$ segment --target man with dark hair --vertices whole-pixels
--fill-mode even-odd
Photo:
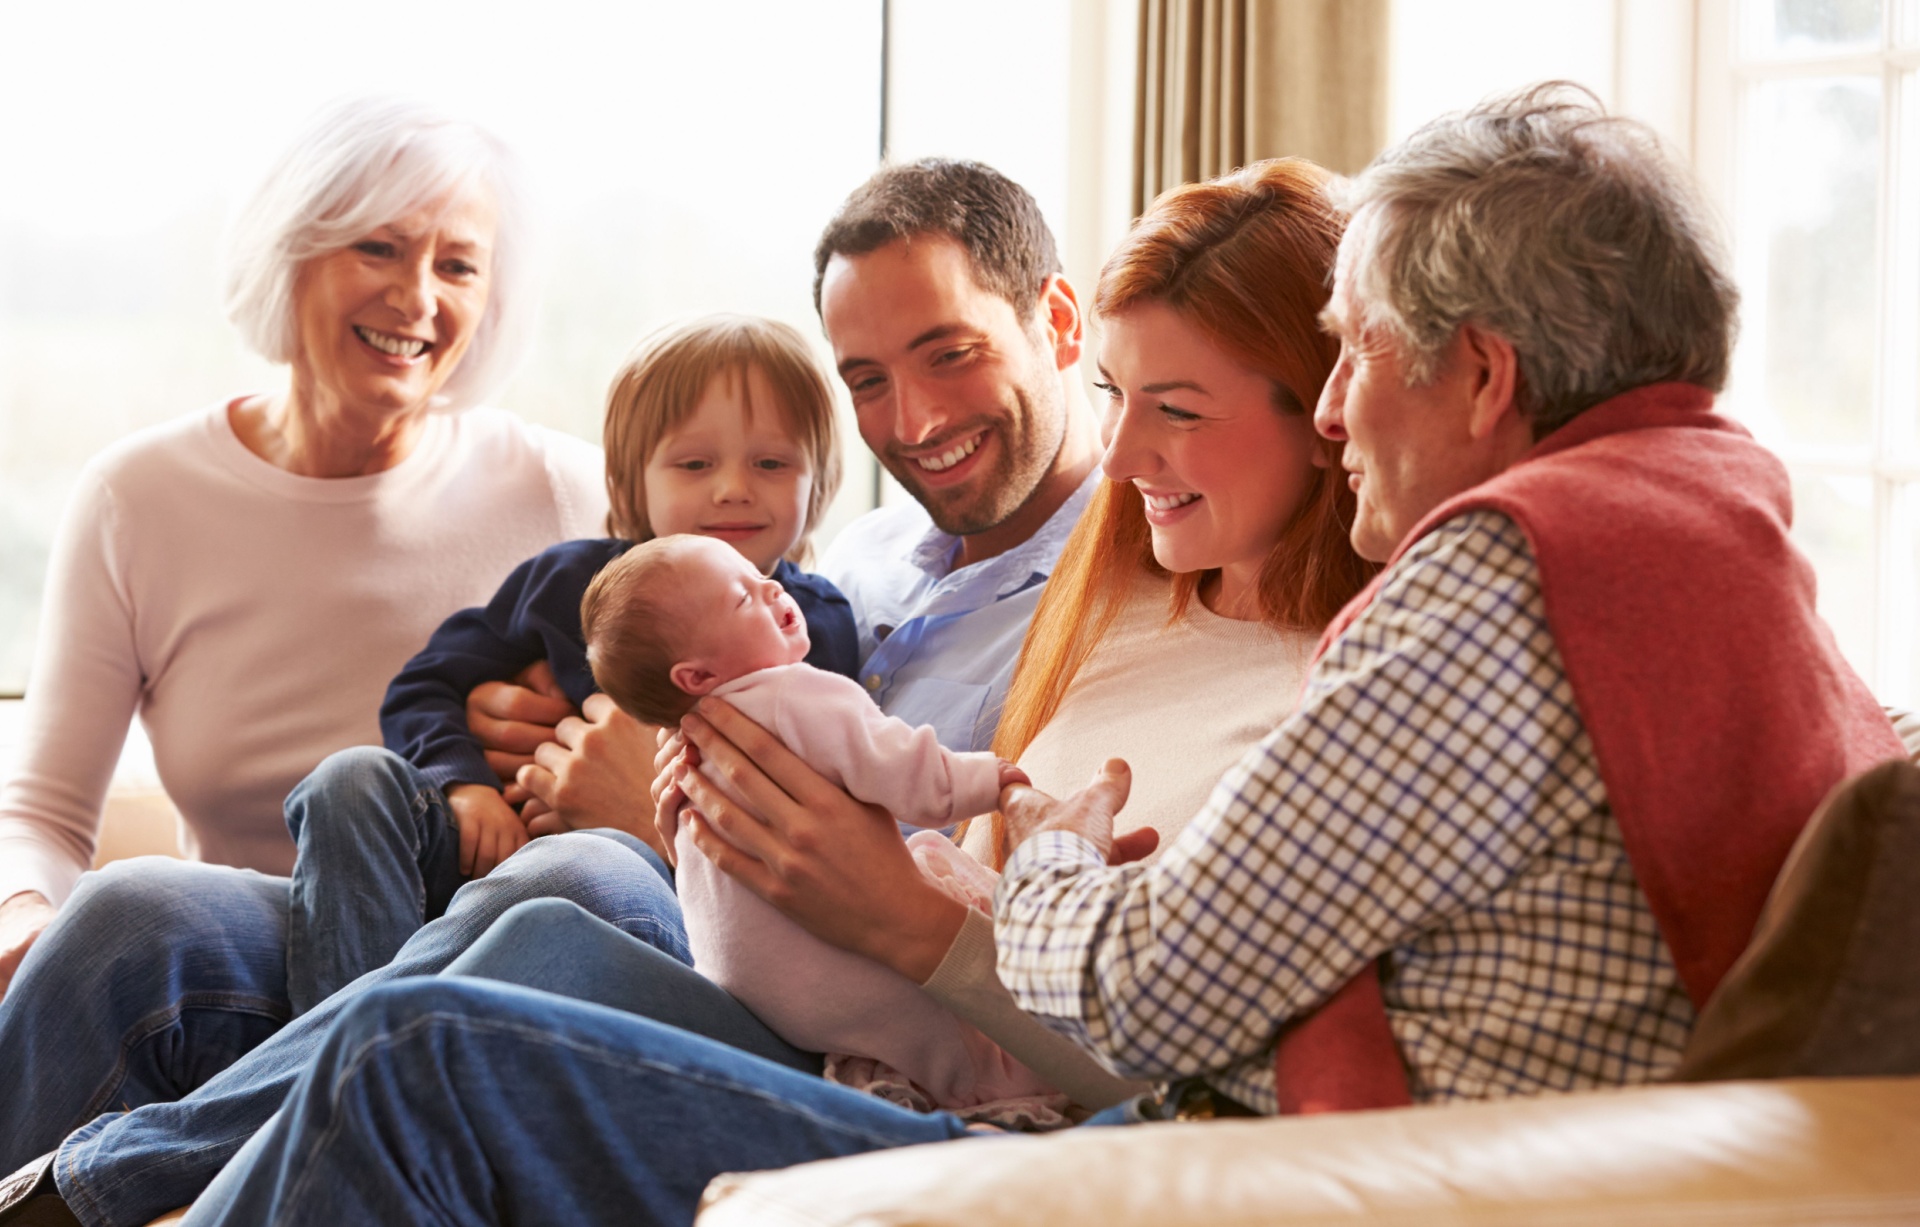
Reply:
[[[1095,424],[1073,372],[1083,345],[1083,319],[1074,290],[1062,275],[1053,237],[1030,193],[979,162],[928,160],[882,169],[852,194],[826,228],[815,253],[815,300],[866,444],[915,502],[876,510],[841,532],[821,566],[853,603],[861,634],[863,683],[890,714],[936,728],[944,745],[961,750],[983,748],[990,740],[1018,650],[1042,586],[1092,490],[1099,451]]]

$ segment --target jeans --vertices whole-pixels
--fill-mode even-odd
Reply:
[[[616,1009],[722,1042],[731,1047],[815,1076],[822,1072],[823,1056],[796,1048],[773,1032],[730,994],[683,963],[595,917],[576,904],[554,897],[519,903],[503,915],[483,937],[442,972],[505,982]]]
[[[542,897],[562,897],[678,960],[689,959],[677,904],[659,859],[630,835],[598,832],[550,836],[531,843],[485,878],[459,889],[443,916],[419,929],[392,960],[293,1021],[285,973],[287,880],[218,867],[152,859],[113,866],[88,878],[27,958],[0,1012],[0,1171],[60,1145],[55,1179],[82,1223],[136,1225],[193,1200],[231,1156],[274,1113],[341,1010],[365,990],[390,979],[441,971],[515,904]]]
[[[799,1162],[970,1136],[963,1122],[948,1113],[921,1114],[653,1020],[514,986],[453,976],[379,986],[357,996],[333,1025],[283,1107],[196,1203],[187,1224],[274,1224],[551,1222],[575,1224],[691,1223],[703,1187],[720,1172],[784,1167]]]
[[[357,977],[389,963],[407,939],[426,922],[441,915],[464,880],[459,869],[459,832],[443,793],[398,756],[378,747],[355,747],[330,755],[289,794],[285,804],[285,820],[299,852],[290,881],[286,929],[286,973],[288,997],[295,1015],[303,1014]]]

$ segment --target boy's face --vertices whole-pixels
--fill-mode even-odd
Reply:
[[[796,604],[779,583],[763,575],[740,553],[710,538],[686,537],[677,546],[674,575],[682,585],[682,606],[688,630],[685,658],[673,666],[673,682],[688,694],[703,695],[718,686],[757,670],[801,662],[811,647],[805,620]]]
[[[644,473],[646,512],[654,535],[692,534],[729,544],[764,574],[794,547],[804,530],[812,489],[812,468],[804,447],[788,432],[771,385],[759,368],[717,374],[682,427],[663,438],[648,459]]]

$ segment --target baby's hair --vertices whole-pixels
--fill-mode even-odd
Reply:
[[[833,395],[801,333],[784,323],[750,316],[721,313],[660,330],[644,340],[618,372],[609,390],[603,433],[610,510],[608,524],[611,535],[639,542],[655,537],[646,513],[645,466],[663,439],[686,422],[716,376],[735,380],[752,413],[778,412],[809,459],[812,470],[811,495],[799,539],[787,557],[804,566],[810,554],[811,536],[839,486],[841,470],[835,430]],[[753,405],[747,371],[757,369],[771,386],[776,405]]]
[[[670,632],[684,628],[685,610],[673,597],[681,590],[671,573],[675,565],[671,544],[676,538],[658,538],[636,545],[600,571],[587,588],[582,601],[581,620],[588,661],[596,684],[626,713],[647,724],[673,726],[690,710],[696,698],[677,688],[669,674],[681,653]]]

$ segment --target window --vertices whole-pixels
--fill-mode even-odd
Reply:
[[[1821,608],[1848,655],[1885,702],[1920,705],[1920,0],[1701,0],[1697,140],[1700,168],[1731,223],[1734,262],[1743,293],[1743,330],[1728,400],[1733,412],[1786,461],[1793,476],[1797,540],[1817,564]]]
[[[530,419],[597,439],[606,382],[639,336],[678,316],[720,309],[769,314],[819,337],[810,297],[812,247],[822,222],[876,163],[880,123],[880,0],[730,0],[727,4],[604,4],[559,0],[538,9],[490,0],[450,7],[413,0],[344,0],[327,6],[89,1],[9,7],[0,23],[0,308],[0,695],[20,693],[26,680],[48,546],[75,475],[88,457],[131,431],[279,381],[279,374],[244,352],[220,313],[217,261],[225,217],[311,112],[340,94],[386,91],[422,98],[489,125],[517,148],[544,208],[547,278],[541,325],[526,365],[498,402]],[[850,475],[835,525],[871,499],[872,483]]]

